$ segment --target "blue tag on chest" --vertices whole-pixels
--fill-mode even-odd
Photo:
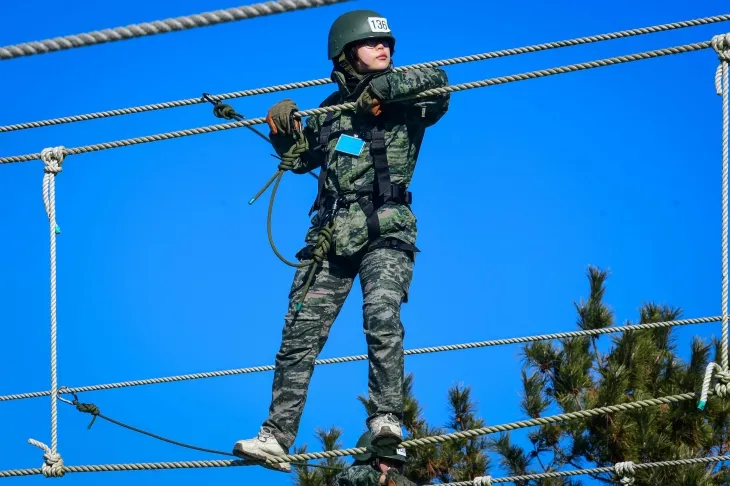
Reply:
[[[359,157],[363,149],[365,142],[358,138],[343,134],[339,138],[337,143],[335,147],[335,151],[338,151],[355,157]]]

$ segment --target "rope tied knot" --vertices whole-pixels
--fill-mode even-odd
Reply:
[[[711,41],[711,45],[718,55],[720,60],[730,62],[730,33],[713,36]]]
[[[317,237],[317,241],[312,250],[311,255],[312,259],[319,265],[324,259],[329,252],[331,247],[331,243],[334,227],[333,220],[326,226],[321,227]]]
[[[65,473],[63,460],[61,456],[58,452],[53,452],[46,444],[32,439],[27,440],[30,444],[42,449],[44,453],[43,457],[45,462],[41,469],[42,473],[45,477],[63,477]]]
[[[715,85],[717,94],[723,96],[724,91],[723,86],[723,77],[728,75],[728,65],[730,62],[730,33],[713,36],[711,43],[713,49],[714,49],[718,56],[720,63],[717,68],[715,78]]]
[[[492,486],[492,477],[489,475],[485,476],[479,476],[474,478],[473,481],[473,486]]]
[[[233,119],[237,114],[234,108],[230,105],[223,103],[218,102],[214,107],[214,116],[219,117],[217,118]]]
[[[706,404],[709,392],[713,374],[717,377],[717,381],[713,389],[716,395],[722,398],[730,395],[730,370],[723,370],[716,362],[711,362],[707,366],[703,382],[702,390],[698,409],[703,410]]]
[[[64,146],[57,146],[59,147],[46,148],[41,151],[41,159],[45,165],[44,171],[48,174],[56,174],[62,171],[62,164],[65,158],[66,150]]]
[[[77,410],[83,413],[88,413],[93,416],[91,421],[87,427],[87,429],[90,429],[94,423],[96,419],[100,414],[100,410],[95,404],[87,403],[81,403],[75,398],[71,404],[75,405]]]
[[[614,465],[615,474],[620,477],[620,484],[625,485],[632,485],[635,483],[634,474],[635,473],[634,464],[632,461],[627,461],[625,462],[621,462]]]

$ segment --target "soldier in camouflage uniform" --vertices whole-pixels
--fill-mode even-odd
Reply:
[[[361,436],[356,447],[366,447],[367,451],[361,454],[355,454],[353,465],[344,469],[335,477],[333,486],[415,486],[415,484],[404,476],[404,470],[407,459],[405,449],[400,447],[379,447],[371,445],[371,432],[367,431]]]
[[[272,144],[282,160],[278,168],[301,174],[320,167],[318,194],[310,213],[316,212],[304,240],[306,245],[296,256],[303,262],[311,259],[324,225],[333,224],[330,248],[319,267],[300,307],[298,303],[310,268],[297,268],[289,296],[290,301],[276,362],[269,415],[256,438],[236,442],[233,452],[240,457],[259,460],[287,454],[297,435],[315,360],[323,348],[331,328],[359,273],[363,296],[363,318],[369,358],[369,394],[376,412],[366,420],[374,444],[393,445],[402,441],[401,425],[404,364],[404,330],[400,317],[400,306],[407,301],[415,257],[416,219],[410,208],[412,195],[408,190],[426,129],[444,116],[450,101],[449,94],[398,100],[449,84],[445,71],[436,68],[423,68],[394,72],[391,57],[396,43],[385,18],[370,10],[357,10],[341,15],[330,27],[328,53],[334,65],[332,77],[338,88],[319,107],[355,101],[357,109],[330,112],[309,117],[304,128],[291,114],[299,108],[288,98],[272,106],[267,117]],[[268,466],[279,471],[290,471],[288,462]]]

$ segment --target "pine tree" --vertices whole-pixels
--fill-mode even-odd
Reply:
[[[345,467],[347,463],[343,458],[329,458],[327,459],[322,459],[315,464],[326,466],[328,468],[304,467],[296,467],[296,475],[294,479],[295,486],[333,486],[335,477],[341,469]],[[333,426],[327,430],[319,428],[315,430],[315,434],[320,444],[321,450],[335,450],[343,448],[340,439],[342,433],[341,429]],[[307,452],[307,444],[295,448],[294,454],[301,454]]]
[[[535,418],[548,414],[563,413],[699,390],[712,346],[719,357],[719,343],[707,344],[696,338],[692,341],[690,362],[684,364],[677,356],[672,327],[620,333],[612,338],[612,347],[603,355],[599,352],[598,337],[583,337],[557,340],[557,345],[549,342],[536,342],[523,347],[524,363],[522,373],[523,398],[520,406],[527,416]],[[696,401],[689,400],[675,405],[665,405],[543,426],[530,431],[528,437],[532,447],[529,451],[512,443],[508,433],[490,440],[490,447],[501,456],[500,464],[513,476],[572,468],[602,467],[625,461],[643,463],[728,453],[730,409],[725,401],[713,399],[703,412],[696,409]],[[713,485],[728,484],[730,471],[718,464],[636,470],[635,486]],[[575,304],[578,316],[577,324],[580,329],[598,329],[613,326],[614,314],[604,302],[606,272],[589,266],[590,298]],[[681,309],[646,302],[640,309],[639,323],[670,321],[681,317]],[[582,484],[574,477],[516,483],[522,486],[575,485]],[[593,478],[614,485],[615,476],[608,472]]]

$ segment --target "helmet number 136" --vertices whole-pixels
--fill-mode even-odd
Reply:
[[[390,32],[390,30],[386,19],[381,17],[368,17],[368,21],[372,32]]]

